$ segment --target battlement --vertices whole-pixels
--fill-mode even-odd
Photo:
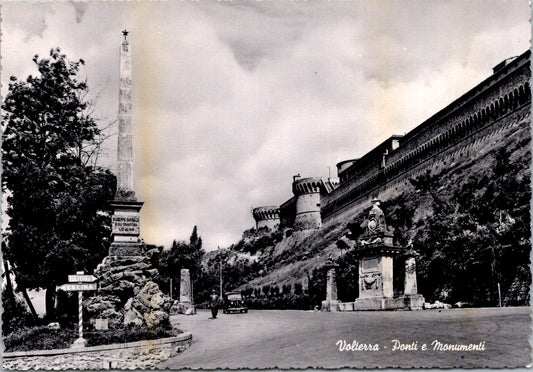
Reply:
[[[292,185],[293,194],[297,196],[300,195],[316,193],[320,193],[323,186],[323,182],[322,178],[314,177],[310,178],[303,178],[295,180]]]
[[[280,210],[278,206],[260,206],[262,207],[257,207],[252,210],[252,215],[256,222],[256,228],[259,229],[265,227],[267,227],[272,230],[278,227],[280,223]]]

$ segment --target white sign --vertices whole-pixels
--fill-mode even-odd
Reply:
[[[62,285],[56,288],[65,291],[82,291],[97,290],[97,283],[84,283],[82,284],[68,283]]]
[[[92,282],[96,281],[96,277],[92,275],[68,275],[68,281],[71,282]]]

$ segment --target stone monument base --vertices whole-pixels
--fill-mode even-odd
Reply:
[[[414,294],[412,295],[404,295],[400,297],[404,300],[404,303],[408,306],[409,310],[423,310],[423,306],[425,302],[425,301],[424,297],[420,294]]]
[[[322,303],[321,311],[331,312],[335,312],[339,311],[339,307],[340,301],[338,300],[323,300]]]
[[[182,303],[175,301],[170,310],[170,314],[173,315],[177,314],[194,315],[196,314],[196,309],[194,304],[190,303]]]
[[[342,302],[338,304],[338,307],[339,311],[343,312],[350,311],[354,311],[354,302]]]
[[[415,295],[403,295],[397,298],[383,297],[378,297],[358,298],[354,303],[354,311],[375,310],[422,310],[425,301],[422,295],[417,294]]]
[[[143,256],[143,248],[141,244],[137,242],[113,242],[109,249],[109,256],[118,256],[122,257],[135,256]]]

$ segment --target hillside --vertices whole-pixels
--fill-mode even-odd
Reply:
[[[519,124],[501,123],[502,129],[485,138],[454,152],[434,163],[429,173],[422,172],[411,182],[401,183],[379,195],[389,224],[395,228],[397,244],[411,243],[421,255],[419,259],[419,288],[428,300],[465,300],[464,296],[475,297],[478,304],[493,304],[494,298],[493,280],[500,281],[506,304],[523,304],[529,301],[528,287],[531,280],[528,268],[530,239],[529,224],[530,173],[529,166],[531,161],[529,115],[524,115]],[[230,251],[253,264],[255,269],[248,272],[245,280],[237,280],[232,283],[245,292],[263,296],[264,290],[301,287],[309,289],[324,278],[321,269],[330,253],[334,258],[343,255],[342,260],[349,260],[349,247],[353,246],[370,205],[369,201],[337,216],[325,223],[321,229],[296,232],[289,229],[276,232],[248,230],[241,241],[229,247]],[[357,262],[345,263],[352,268],[345,273],[352,278],[344,292],[346,296],[356,295],[357,287],[355,270]],[[456,289],[462,279],[473,285],[464,294]],[[342,290],[338,290],[342,301],[353,301],[354,297],[342,298]],[[490,280],[490,288],[480,282]],[[344,247],[342,253],[337,244]]]

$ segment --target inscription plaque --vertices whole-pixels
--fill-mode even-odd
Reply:
[[[114,215],[112,218],[112,234],[135,235],[140,235],[140,221],[139,216],[135,216]]]

